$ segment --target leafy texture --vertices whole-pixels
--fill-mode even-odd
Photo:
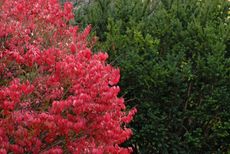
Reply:
[[[131,140],[125,145],[132,145],[137,153],[214,153],[218,151],[221,153],[229,150],[230,138],[230,81],[230,29],[229,20],[227,12],[229,8],[229,2],[222,0],[115,0],[96,0],[80,12],[76,12],[76,17],[83,14],[80,21],[75,20],[83,25],[92,24],[96,34],[100,37],[99,42],[97,47],[109,52],[110,57],[109,61],[117,66],[121,67],[121,80],[120,85],[123,90],[123,95],[127,102],[131,102],[129,106],[137,106],[138,112],[131,125],[134,131],[134,135]]]
[[[9,153],[45,153],[49,154],[56,153],[131,153],[131,148],[123,148],[118,145],[129,138],[132,133],[126,126],[131,120],[136,110],[134,109],[129,112],[126,112],[123,98],[118,98],[117,96],[120,90],[116,84],[118,83],[120,76],[119,70],[112,67],[105,62],[108,56],[106,53],[102,53],[92,54],[91,50],[87,41],[88,34],[90,33],[90,25],[83,32],[79,32],[77,26],[71,26],[70,23],[73,16],[71,3],[65,3],[63,10],[56,0],[1,0],[0,3],[0,109],[0,153],[4,154]]]

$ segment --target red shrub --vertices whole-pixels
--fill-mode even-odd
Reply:
[[[116,85],[119,80],[119,70],[112,67],[106,63],[107,55],[104,53],[92,54],[91,50],[87,47],[87,37],[90,31],[90,27],[88,27],[82,32],[78,32],[78,27],[73,27],[68,23],[73,16],[71,3],[66,3],[63,10],[56,0],[0,0],[0,111],[0,154],[11,152],[19,154],[28,152],[37,153],[98,153],[130,153],[131,149],[122,148],[118,145],[128,139],[132,133],[130,129],[126,128],[126,124],[130,122],[136,110],[134,109],[127,113],[125,110],[124,100],[117,97],[120,88]]]

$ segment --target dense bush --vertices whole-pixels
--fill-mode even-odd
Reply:
[[[96,0],[87,7],[76,12],[77,22],[83,25],[92,24],[95,32],[99,37],[100,42],[97,47],[109,52],[110,57],[108,61],[117,66],[121,67],[121,80],[120,85],[127,103],[131,101],[130,106],[137,106],[138,112],[135,117],[134,121],[131,125],[134,131],[134,135],[127,145],[132,145],[137,153],[198,153],[225,152],[230,149],[230,80],[230,31],[229,18],[227,20],[228,2],[223,0],[195,0],[191,1],[183,0],[160,0],[156,1],[144,0]]]
[[[131,153],[131,148],[123,148],[118,145],[129,138],[132,132],[127,126],[136,110],[134,109],[129,112],[125,109],[123,98],[118,98],[119,89],[116,85],[120,77],[119,70],[114,68],[106,63],[107,54],[103,53],[92,54],[87,39],[91,27],[87,27],[83,32],[79,32],[77,26],[71,26],[69,20],[73,18],[72,7],[71,3],[65,3],[63,10],[57,0],[4,0],[0,2],[0,97],[0,154],[13,153],[17,154],[26,153],[45,153],[49,154],[70,153]]]

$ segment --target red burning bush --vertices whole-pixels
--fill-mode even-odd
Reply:
[[[90,27],[87,27],[83,32],[79,32],[77,26],[72,26],[68,23],[73,16],[72,11],[72,5],[69,3],[65,3],[63,10],[56,0],[0,0],[0,91],[0,154],[11,152],[19,154],[28,152],[37,153],[101,153],[129,153],[132,149],[119,147],[119,144],[128,139],[132,133],[130,129],[126,128],[126,124],[130,122],[136,110],[134,109],[128,112],[125,111],[124,99],[117,97],[120,89],[116,85],[119,80],[119,70],[112,67],[105,62],[108,54],[102,53],[93,54],[88,46],[87,37],[90,31]]]

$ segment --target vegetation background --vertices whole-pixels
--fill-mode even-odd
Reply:
[[[77,8],[75,14],[75,24],[80,24],[83,28],[90,23],[93,28],[92,37],[97,36],[99,43],[93,48],[108,52],[110,57],[109,62],[120,68],[122,77],[119,85],[122,90],[121,95],[126,98],[126,103],[130,108],[134,106],[138,108],[138,113],[130,126],[134,132],[132,139],[126,142],[123,146],[132,146],[135,153],[230,153],[230,35],[229,2],[224,0],[95,0],[80,6],[76,3]]]

